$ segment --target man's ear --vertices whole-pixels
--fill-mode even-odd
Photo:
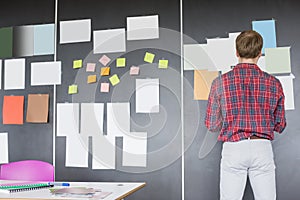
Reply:
[[[236,56],[239,57],[240,57],[240,56],[237,50],[236,51]]]

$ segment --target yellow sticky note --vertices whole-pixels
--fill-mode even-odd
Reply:
[[[159,60],[159,66],[157,67],[161,68],[165,68],[164,69],[168,68],[168,60]]]
[[[73,68],[75,69],[83,67],[82,66],[82,60],[74,60],[73,63]]]
[[[70,85],[68,89],[68,94],[74,94],[78,93],[78,86],[76,85]]]
[[[110,73],[110,67],[102,67],[101,70],[100,75],[103,76],[108,76]]]
[[[109,78],[110,81],[113,86],[117,85],[120,81],[120,80],[117,74],[115,74]]]
[[[149,63],[153,63],[155,55],[151,53],[147,52],[146,53],[144,57],[144,61]]]
[[[116,65],[118,67],[125,67],[126,65],[126,58],[117,58]]]
[[[89,83],[95,83],[97,78],[97,76],[95,75],[89,75],[87,81],[87,83],[91,84]]]

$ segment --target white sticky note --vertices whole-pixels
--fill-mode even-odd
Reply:
[[[131,17],[127,17],[127,40],[138,40],[155,39],[159,38],[159,19],[158,15],[154,15],[150,16],[143,16]]]
[[[69,134],[66,139],[66,153],[65,166],[68,167],[88,167],[88,153],[89,155],[88,149],[88,145],[87,147],[88,142],[88,138],[81,135],[77,133],[71,133],[73,134]]]
[[[57,136],[67,136],[73,133],[79,133],[79,104],[77,103],[58,103],[57,106]]]
[[[121,29],[100,30],[94,31],[93,34],[93,49],[95,54],[98,53],[108,53],[121,52],[125,52],[126,50],[125,30],[124,28],[119,28]]]
[[[21,58],[23,59],[13,59],[5,60],[5,64],[4,83],[4,89],[7,90],[20,89],[24,89],[25,87],[25,59]]]
[[[58,61],[54,62],[41,62],[31,63],[31,86],[44,85],[60,85],[61,83],[61,61]]]
[[[60,44],[71,43],[85,42],[89,42],[91,39],[91,19],[84,19],[80,20],[76,20],[62,21],[60,23]]]
[[[125,135],[130,132],[130,107],[129,103],[107,103],[107,135],[111,136],[112,137],[117,137]]]
[[[125,166],[131,166],[146,167],[147,165],[147,133],[145,132],[130,132],[129,134],[123,137],[123,156],[122,165]]]
[[[7,163],[9,162],[8,155],[8,134],[6,133],[0,133],[0,164]]]
[[[159,79],[136,79],[136,112],[139,113],[158,113],[159,111]]]
[[[285,110],[293,110],[295,109],[294,98],[294,92],[293,79],[296,77],[292,74],[288,75],[290,76],[276,76],[276,78],[278,78],[282,85],[285,97]]]

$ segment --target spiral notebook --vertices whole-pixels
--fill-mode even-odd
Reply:
[[[10,193],[26,191],[42,189],[43,188],[47,188],[52,187],[55,185],[48,183],[36,183],[24,184],[21,183],[17,184],[1,184],[0,187],[0,193]]]

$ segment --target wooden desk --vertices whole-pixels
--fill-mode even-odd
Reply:
[[[103,199],[105,200],[120,200],[126,197],[140,189],[144,187],[147,184],[144,182],[67,182],[70,183],[70,187],[89,187],[97,189],[101,189],[101,191],[111,192],[113,193],[108,196]],[[42,198],[43,200],[50,199],[48,200],[55,199],[83,199],[81,198],[59,197],[51,194],[48,187],[44,189],[35,190],[29,191],[19,192],[7,194],[3,193],[0,193],[0,198],[1,200],[6,199],[6,200],[11,199],[23,199],[21,200],[30,199],[37,199],[41,200]],[[15,181],[8,181],[0,180],[0,184],[15,183],[17,182]],[[96,199],[94,198],[86,198],[89,199]],[[54,188],[60,188],[55,186]]]

